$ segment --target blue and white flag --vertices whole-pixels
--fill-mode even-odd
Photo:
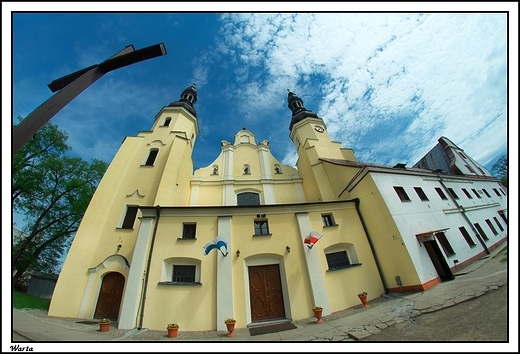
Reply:
[[[214,240],[208,243],[203,247],[203,251],[204,255],[208,255],[211,250],[215,249],[219,249],[221,252],[223,256],[227,256],[228,253],[227,248],[227,243],[225,239],[221,236],[217,235]]]

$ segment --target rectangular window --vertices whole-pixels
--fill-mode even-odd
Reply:
[[[255,234],[253,235],[269,235],[268,223],[267,220],[255,220],[254,223]]]
[[[448,188],[448,191],[453,198],[455,199],[459,199],[458,195],[455,192],[452,188]]]
[[[446,200],[448,199],[444,193],[443,192],[441,188],[436,187],[435,189],[439,196],[442,200]]]
[[[418,187],[414,187],[414,189],[422,201],[428,201],[428,199],[426,195],[422,189],[423,188]]]
[[[505,197],[506,195],[506,194],[503,189],[500,189],[500,191]]]
[[[495,192],[497,196],[501,197],[501,195],[497,189],[495,188],[492,189],[495,191]]]
[[[351,264],[346,251],[340,251],[338,252],[330,253],[326,254],[326,258],[329,270],[341,269],[347,267]]]
[[[445,235],[444,232],[439,232],[434,236],[436,236],[440,243],[446,255],[449,256],[454,255],[455,253],[452,248]]]
[[[470,168],[472,167],[466,164],[465,167],[466,165],[466,167],[471,173],[476,174],[473,168]]]
[[[473,241],[471,237],[467,231],[464,227],[459,227],[459,230],[463,236],[470,247],[472,247],[476,246],[475,242]]]
[[[474,223],[474,225],[483,239],[487,241],[488,239],[489,241],[489,239],[485,233],[484,232],[484,231],[478,223]]]
[[[183,223],[183,230],[182,239],[195,239],[196,233],[196,223]]]
[[[127,206],[127,209],[125,217],[122,225],[121,228],[126,229],[133,229],[135,219],[137,214],[138,208],[137,206]]]
[[[398,195],[401,201],[410,201],[410,199],[406,193],[403,187],[399,187],[393,186],[394,189]]]
[[[478,198],[480,199],[481,197],[478,192],[474,189],[472,189],[473,192],[477,197]]]
[[[490,194],[484,189],[481,190],[486,194],[486,196],[489,198],[491,198]]]
[[[501,217],[506,224],[507,225],[508,225],[508,221],[504,211],[502,210],[501,210],[497,212]]]
[[[499,222],[497,218],[495,217],[493,217],[494,220],[497,225],[501,231],[504,231],[504,229],[500,223]]]
[[[196,265],[173,265],[173,271],[172,282],[177,282],[190,283],[195,282]]]
[[[336,225],[334,220],[332,214],[322,214],[322,219],[324,227],[325,226],[334,226]]]
[[[494,235],[498,235],[498,233],[494,227],[489,219],[487,219],[485,220],[491,230]]]
[[[462,190],[467,197],[469,199],[473,199],[473,198],[469,192],[464,188],[462,188]]]

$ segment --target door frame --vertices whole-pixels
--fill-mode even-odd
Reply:
[[[249,280],[249,266],[277,265],[279,266],[280,276],[285,315],[285,320],[291,320],[291,310],[288,293],[288,285],[286,279],[287,279],[285,269],[283,256],[272,254],[263,254],[244,258],[244,283],[246,318],[246,324],[252,324],[251,306],[250,302],[251,300],[249,288],[250,287]],[[275,321],[281,321],[279,319]],[[257,325],[259,322],[255,322]]]
[[[442,282],[451,280],[455,279],[455,278],[449,266],[445,257],[444,256],[436,239],[425,241],[423,242],[426,251],[429,256],[432,263],[438,275]],[[438,267],[440,266],[445,275],[440,275]],[[429,253],[429,247],[430,245],[434,254]],[[433,259],[434,256],[437,259]]]

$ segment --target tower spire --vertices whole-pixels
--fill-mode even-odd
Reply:
[[[304,107],[303,102],[299,97],[288,89],[287,88],[288,94],[288,107],[292,112],[292,117],[290,125],[288,130],[292,130],[293,125],[298,122],[306,118],[316,118],[320,119],[317,114],[312,111],[308,110]]]
[[[181,106],[185,108],[196,117],[197,117],[196,110],[195,112],[194,105],[197,100],[197,96],[196,83],[193,83],[191,86],[186,88],[182,93],[179,101],[175,101],[170,103],[169,105],[170,107],[177,106]]]

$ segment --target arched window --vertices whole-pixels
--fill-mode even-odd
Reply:
[[[164,126],[166,127],[170,125],[172,118],[170,117],[166,117],[163,125]]]
[[[260,205],[260,197],[258,193],[249,192],[245,192],[237,195],[237,204],[238,206],[245,205]]]
[[[149,151],[149,154],[145,164],[147,166],[153,166],[155,161],[158,154],[159,149],[155,148]]]

